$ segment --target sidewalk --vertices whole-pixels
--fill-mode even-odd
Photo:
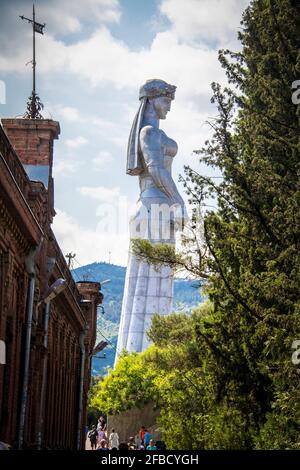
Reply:
[[[85,450],[92,450],[91,447],[90,441],[88,437],[86,440],[85,446]]]

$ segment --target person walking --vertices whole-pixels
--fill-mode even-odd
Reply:
[[[140,444],[143,445],[144,445],[144,440],[145,430],[145,426],[142,425],[139,431]]]
[[[92,450],[95,450],[96,448],[97,442],[98,432],[95,425],[93,425],[91,430],[88,433],[88,438],[89,438]]]
[[[150,434],[147,429],[145,429],[144,440],[144,445],[146,449],[147,447],[150,443],[150,438],[151,438]]]
[[[98,433],[97,439],[99,445],[101,441],[106,439],[106,437],[105,432],[101,426],[100,426],[97,431]]]
[[[98,428],[98,431],[101,427],[103,430],[104,431],[106,431],[107,427],[105,418],[102,416],[100,416],[98,420],[97,430]]]
[[[119,437],[117,433],[116,434],[114,427],[111,431],[111,434],[109,436],[109,448],[112,449],[118,449],[119,447]]]

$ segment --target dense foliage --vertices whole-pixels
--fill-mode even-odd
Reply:
[[[195,310],[191,316],[184,314],[174,314],[167,317],[155,316],[149,334],[154,344],[142,353],[124,354],[119,360],[114,371],[99,382],[94,389],[90,406],[108,414],[115,414],[133,407],[141,407],[150,402],[160,409],[159,425],[168,449],[234,449],[247,448],[246,433],[246,426],[241,413],[235,405],[222,396],[222,384],[217,383],[215,375],[215,358],[210,347],[210,337],[205,335],[212,329],[215,322],[211,303],[205,303]],[[237,426],[241,432],[236,432]]]
[[[182,267],[185,263],[190,270],[209,278],[206,287],[212,306],[210,313],[194,315],[190,320],[172,316],[168,319],[155,319],[150,334],[155,344],[143,356],[149,363],[149,369],[157,374],[154,380],[162,406],[161,423],[169,446],[173,448],[221,448],[300,449],[300,408],[299,367],[292,362],[292,342],[300,338],[299,306],[300,230],[300,181],[300,105],[292,102],[292,85],[300,76],[300,15],[299,2],[290,0],[253,0],[244,14],[240,36],[242,47],[241,53],[220,52],[220,60],[227,73],[231,87],[224,90],[217,84],[213,84],[213,100],[220,114],[213,122],[214,136],[198,154],[201,160],[222,172],[223,178],[219,184],[187,167],[184,180],[192,205],[203,210],[206,198],[216,197],[218,210],[205,213],[203,227],[205,244],[198,249],[199,259],[197,263],[192,257],[177,256],[168,249],[151,247],[145,242],[135,245],[136,252],[155,262],[165,262]]]

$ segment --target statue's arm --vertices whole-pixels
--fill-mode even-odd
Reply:
[[[141,149],[147,169],[157,187],[167,195],[174,203],[178,203],[183,206],[185,206],[183,200],[179,193],[170,173],[164,166],[164,157],[161,151],[161,132],[157,129],[151,126],[144,126],[140,132],[140,145]]]

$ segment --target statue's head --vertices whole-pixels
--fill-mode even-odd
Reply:
[[[141,101],[139,109],[135,117],[130,134],[128,145],[127,158],[127,173],[131,175],[140,175],[144,170],[144,164],[139,145],[139,134],[144,118],[144,114],[148,111],[155,113],[156,117],[159,119],[165,119],[168,111],[170,110],[171,102],[174,99],[175,95],[176,86],[171,85],[160,79],[152,79],[147,81],[140,89],[139,96],[140,101]]]
[[[140,100],[145,97],[149,98],[153,98],[165,96],[173,100],[175,96],[176,86],[171,85],[164,81],[159,79],[151,79],[146,81],[146,83],[140,88],[139,95]]]
[[[175,95],[176,86],[171,85],[162,80],[158,79],[150,79],[152,80],[147,80],[145,84],[140,88],[139,97],[140,100],[147,99],[150,101],[159,119],[165,119],[168,111],[170,110],[171,102],[174,99]]]

